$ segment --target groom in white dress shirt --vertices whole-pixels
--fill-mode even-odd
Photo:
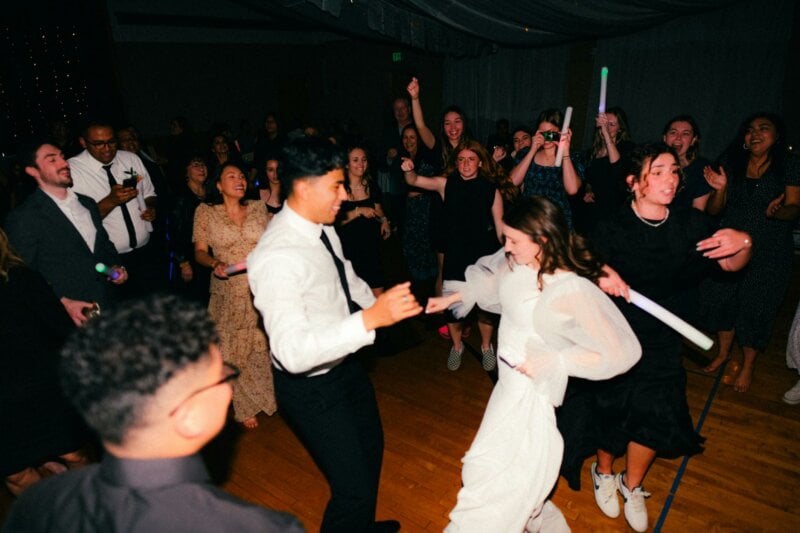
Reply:
[[[343,256],[341,245],[332,224],[346,195],[343,169],[345,153],[327,140],[306,137],[289,143],[285,149],[286,163],[280,176],[284,190],[289,192],[284,207],[273,219],[248,260],[249,282],[270,340],[276,398],[282,414],[318,465],[330,485],[331,498],[326,507],[321,528],[322,532],[397,532],[401,524],[393,520],[375,522],[375,513],[383,450],[383,433],[373,387],[360,362],[350,354],[374,341],[376,328],[391,325],[423,311],[411,293],[409,282],[397,285],[375,298],[366,282],[357,277],[350,263]]]

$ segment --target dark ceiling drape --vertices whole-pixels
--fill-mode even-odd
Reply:
[[[724,9],[698,15],[679,17],[659,26],[628,35],[598,40],[580,56],[580,46],[560,45],[543,49],[521,50],[503,48],[494,53],[472,58],[450,58],[445,61],[444,103],[458,103],[464,108],[479,139],[483,139],[492,131],[496,118],[505,117],[514,122],[531,123],[543,108],[574,106],[578,123],[586,124],[583,137],[576,140],[576,146],[587,146],[590,142],[598,101],[600,68],[609,66],[608,105],[620,105],[627,111],[636,141],[659,139],[665,121],[678,113],[692,113],[699,122],[703,136],[702,153],[713,158],[729,142],[739,122],[750,113],[764,108],[781,112],[788,48],[795,4],[788,0],[772,0],[764,2],[741,2]]]
[[[333,25],[365,36],[369,34],[411,46],[455,56],[475,55],[492,47],[544,47],[577,40],[598,38],[630,33],[660,24],[685,14],[696,14],[733,4],[738,0],[608,0],[585,2],[558,0],[521,1],[517,0],[311,0],[304,1],[285,0],[281,4],[296,13],[312,17],[319,23]],[[327,21],[314,12],[314,8],[330,16]],[[251,4],[265,4],[256,0],[250,0]]]

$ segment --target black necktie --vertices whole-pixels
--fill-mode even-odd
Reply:
[[[137,242],[135,230],[131,216],[126,203],[119,206],[121,209],[124,222],[128,233],[130,245],[132,249],[136,249]],[[103,165],[104,170],[106,171],[110,187],[112,187],[117,184],[117,183],[111,171],[111,164],[107,165]]]
[[[342,287],[344,291],[348,305],[351,314],[357,312],[361,308],[352,300],[348,283],[346,277],[344,265],[340,258],[336,255],[328,238],[324,230],[323,230],[320,237],[326,248],[332,257],[338,273]]]

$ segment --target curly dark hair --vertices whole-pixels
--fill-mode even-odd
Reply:
[[[541,247],[540,268],[537,276],[539,289],[543,288],[543,274],[553,274],[557,269],[569,270],[594,282],[602,275],[602,262],[596,257],[583,237],[569,230],[564,214],[554,203],[542,196],[532,196],[519,200],[504,216],[504,223],[510,227],[527,234],[533,242]]]
[[[649,171],[652,162],[662,154],[671,154],[675,159],[676,163],[680,161],[675,150],[661,141],[637,145],[631,153],[627,163],[626,176],[633,176],[633,182],[638,183],[642,178],[645,170]],[[678,168],[678,172],[680,180],[679,187],[683,187],[685,181],[683,169]]]
[[[69,338],[62,351],[60,368],[61,384],[65,395],[104,441],[117,444],[122,443],[128,431],[141,424],[143,415],[154,394],[182,370],[207,357],[209,346],[219,342],[217,331],[206,309],[198,304],[173,295],[155,295],[141,300],[137,300],[95,319],[83,329],[78,330]]]

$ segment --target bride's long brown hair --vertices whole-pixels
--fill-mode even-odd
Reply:
[[[598,278],[604,275],[602,271],[603,263],[597,259],[584,238],[569,230],[565,217],[559,208],[548,199],[540,196],[532,196],[519,201],[504,215],[504,224],[528,235],[541,249],[539,260],[538,287],[543,288],[543,274],[553,274],[557,269],[569,270],[596,283]]]

